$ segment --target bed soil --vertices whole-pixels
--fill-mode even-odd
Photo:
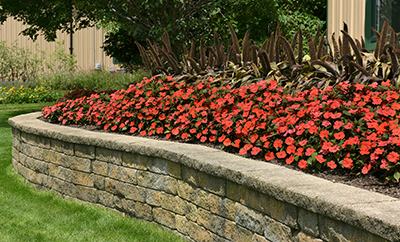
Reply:
[[[340,183],[359,188],[383,194],[392,197],[400,199],[400,182],[387,182],[384,177],[380,174],[375,173],[375,174],[360,175],[352,174],[342,169],[338,169],[332,170],[329,169],[321,170],[310,168],[303,170],[298,167],[294,165],[287,165],[284,161],[274,160],[268,162],[279,165],[308,174],[321,178],[328,180],[335,183]],[[98,126],[92,125],[65,125],[72,127],[79,128],[92,131],[99,132],[115,133],[116,132],[106,131],[102,129]],[[199,144],[214,148],[222,150],[222,145],[218,145],[207,143],[194,142],[192,141],[188,142],[180,140],[173,140],[169,139],[168,141],[174,142],[189,143]],[[136,134],[120,133],[122,134],[150,138],[160,140],[166,140],[165,138],[158,136],[143,136]],[[38,118],[43,121],[47,122],[49,121],[42,117]],[[254,157],[244,156],[247,158],[254,159]],[[258,159],[262,161],[262,159]]]

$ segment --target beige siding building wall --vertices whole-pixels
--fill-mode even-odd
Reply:
[[[93,27],[77,31],[77,32],[73,34],[73,51],[76,55],[77,63],[79,68],[87,70],[94,69],[96,63],[101,63],[101,67],[108,71],[112,67],[118,68],[118,65],[113,64],[112,58],[106,55],[101,47],[104,40],[104,30]],[[2,25],[0,25],[0,41],[6,41],[10,45],[16,41],[20,47],[28,47],[32,50],[35,50],[35,45],[38,44],[40,50],[46,51],[46,53],[50,53],[54,51],[56,44],[55,42],[46,42],[43,36],[39,36],[35,42],[28,37],[26,37],[18,34],[27,27],[22,24],[23,23],[10,18]],[[66,53],[70,53],[70,36],[69,34],[58,32],[56,41],[60,41],[65,40],[64,45]]]
[[[330,41],[333,32],[337,38],[342,35],[340,30],[343,30],[343,22],[346,22],[350,36],[357,39],[361,40],[361,37],[365,38],[365,0],[328,0],[328,11],[327,16],[328,36]]]

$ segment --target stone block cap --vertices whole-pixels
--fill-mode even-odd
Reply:
[[[47,123],[39,120],[41,111],[9,118],[8,123],[14,128],[24,132],[73,143],[137,153],[142,155],[159,157],[180,163],[194,169],[244,185],[276,198],[277,199],[325,216],[347,223],[381,236],[392,241],[397,241],[400,237],[400,199],[395,198],[346,185],[325,180],[308,174],[265,162],[248,159],[204,146],[167,141],[163,141],[126,135],[89,131],[71,127]]]

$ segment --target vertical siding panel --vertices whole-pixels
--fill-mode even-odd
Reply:
[[[113,66],[118,69],[118,66],[112,63],[112,58],[105,55],[103,49],[101,48],[102,44],[102,40],[104,40],[104,34],[102,29],[95,29],[95,38],[96,36],[95,49],[96,54],[95,58],[95,62],[93,62],[93,32],[94,28],[87,28],[76,32],[73,36],[73,50],[77,57],[76,60],[80,69],[88,70],[93,69],[96,62],[102,63],[102,67],[107,70]],[[34,53],[37,44],[39,50],[45,51],[48,54],[55,50],[56,42],[48,42],[40,35],[35,43],[27,37],[18,34],[27,27],[22,24],[23,23],[17,21],[10,17],[4,24],[0,26],[0,41],[6,41],[9,46],[14,42],[17,42],[20,47],[29,47]],[[60,41],[64,40],[64,48],[66,53],[70,53],[70,35],[59,31],[57,37],[56,41]]]
[[[364,32],[365,24],[365,0],[328,0],[328,31],[329,39],[334,32],[337,38],[342,35],[339,31],[343,29],[343,21],[347,24],[349,29],[349,33],[353,38],[360,39],[365,36]]]

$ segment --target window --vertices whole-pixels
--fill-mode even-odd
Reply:
[[[367,49],[371,50],[375,48],[375,44],[377,40],[376,36],[371,29],[373,26],[379,33],[381,30],[384,22],[384,18],[388,18],[390,26],[394,29],[396,33],[400,33],[400,17],[399,19],[400,11],[400,0],[366,0],[366,10],[365,33],[365,40]]]

